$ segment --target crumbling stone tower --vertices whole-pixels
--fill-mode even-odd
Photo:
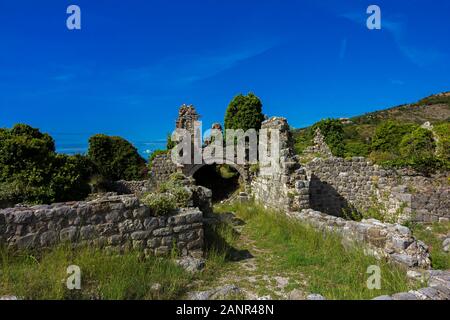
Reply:
[[[189,105],[183,104],[180,108],[179,110],[178,117],[176,121],[176,128],[179,129],[185,129],[191,132],[192,133],[194,132],[195,122],[199,120],[200,117],[195,108],[193,105]]]
[[[286,118],[278,117],[273,117],[263,122],[261,129],[271,129],[279,131],[280,159],[280,165],[278,170],[270,170],[268,175],[263,166],[260,167],[259,172],[251,182],[252,192],[256,199],[267,206],[288,211],[294,211],[309,208],[309,182],[305,170],[300,164],[294,152],[294,144],[291,132]]]

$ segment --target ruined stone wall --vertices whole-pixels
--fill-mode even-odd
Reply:
[[[264,166],[260,164],[259,172],[253,178],[251,182],[251,192],[255,199],[267,206],[287,210],[297,210],[309,207],[309,193],[308,188],[309,184],[305,172],[296,159],[293,150],[293,141],[289,127],[285,118],[274,117],[262,123],[262,129],[272,129],[279,130],[280,134],[280,167],[276,170],[272,170],[270,165]]]
[[[409,228],[398,224],[383,223],[374,219],[367,219],[360,222],[347,220],[310,209],[306,209],[299,212],[293,212],[289,214],[290,216],[310,224],[319,229],[337,232],[342,235],[344,241],[362,243],[367,246],[367,253],[371,254],[378,258],[387,258],[404,266],[410,268],[430,268],[431,264],[429,257],[428,247],[422,241],[418,241],[413,237]]]
[[[400,221],[410,220],[430,222],[450,219],[450,199],[449,195],[450,187],[444,178],[432,177],[431,178],[409,173],[404,170],[386,170],[361,157],[356,157],[349,159],[332,157],[330,158],[316,158],[305,165],[310,181],[310,202],[311,208],[333,215],[342,216],[344,212],[358,211],[362,212],[373,209],[381,213],[391,220]]]
[[[172,173],[177,172],[177,165],[172,162],[170,153],[162,154],[158,155],[153,159],[152,164],[150,171],[150,177],[152,183],[157,185],[163,182],[167,181]]]
[[[114,181],[112,187],[113,191],[118,193],[119,194],[134,194],[138,196],[140,196],[146,193],[151,191],[152,189],[151,180],[129,181],[124,180]]]
[[[0,210],[0,243],[18,249],[37,249],[49,247],[62,242],[66,242],[76,245],[96,245],[121,251],[131,248],[142,249],[146,254],[163,255],[167,254],[175,247],[181,255],[201,256],[203,251],[204,232],[203,227],[203,213],[196,208],[179,209],[171,216],[154,216],[150,209],[139,202],[138,198],[133,195],[115,196],[107,196],[90,201],[85,201],[33,206],[21,206]]]

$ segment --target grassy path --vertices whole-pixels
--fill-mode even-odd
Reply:
[[[372,257],[364,255],[363,249],[358,247],[344,248],[338,235],[326,234],[290,219],[280,213],[267,210],[253,204],[218,205],[215,210],[221,222],[208,232],[208,241],[215,244],[208,250],[211,254],[208,261],[213,264],[210,277],[206,276],[195,283],[202,290],[228,284],[233,284],[243,289],[246,298],[256,298],[269,295],[272,299],[300,299],[311,293],[321,294],[329,299],[369,299],[380,295],[406,291],[416,286],[407,279],[405,270],[399,268],[384,261],[379,261]],[[382,289],[372,290],[367,288],[367,268],[371,265],[380,266]]]
[[[273,268],[277,257],[271,249],[261,247],[257,241],[248,235],[245,226],[239,227],[233,226],[224,233],[228,233],[227,240],[231,246],[227,248],[227,253],[214,273],[217,277],[208,277],[197,282],[199,290],[205,290],[216,287],[220,287],[231,284],[238,286],[243,292],[243,298],[252,299],[264,298],[277,299],[304,299],[306,296],[304,290],[305,286],[305,277],[299,272],[286,271]]]

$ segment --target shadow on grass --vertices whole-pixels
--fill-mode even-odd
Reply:
[[[231,213],[224,213],[219,215],[215,214],[212,215],[205,225],[205,232],[206,254],[211,253],[222,255],[224,259],[224,262],[229,261],[233,261],[235,262],[253,258],[253,255],[246,249],[239,249],[235,247],[236,241],[239,236],[239,232],[232,226],[242,226],[246,223],[241,219],[237,218]]]

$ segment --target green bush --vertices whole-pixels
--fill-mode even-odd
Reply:
[[[54,164],[55,168],[51,181],[51,189],[54,190],[55,196],[55,200],[60,201],[71,201],[79,199],[83,199],[90,193],[91,189],[89,183],[89,179],[93,172],[92,163],[84,156],[80,155],[70,156],[62,154],[58,154],[55,158]]]
[[[362,142],[356,141],[349,141],[345,143],[345,157],[361,156],[365,157],[369,155],[370,146],[367,144]]]
[[[318,127],[324,137],[327,144],[332,152],[334,156],[338,156],[340,157],[344,156],[345,149],[344,144],[344,132],[342,123],[337,119],[325,119],[320,121],[313,125],[312,132],[315,132]]]
[[[167,150],[169,150],[173,149],[176,145],[176,143],[171,139],[171,135],[170,132],[167,136],[167,141],[166,146]]]
[[[187,207],[192,197],[191,191],[187,189],[184,185],[182,181],[187,178],[183,174],[179,173],[174,173],[170,176],[169,180],[161,184],[158,191],[161,193],[165,193],[169,194],[174,197],[174,200],[177,207]]]
[[[437,143],[436,148],[438,157],[444,161],[446,162],[450,162],[450,122],[446,122],[441,124],[434,126],[434,131],[437,137]]]
[[[294,147],[296,154],[302,154],[305,149],[313,144],[313,140],[314,134],[312,131],[311,127],[303,129],[297,130],[292,133],[295,143],[294,142]]]
[[[82,200],[89,192],[89,187],[87,183],[92,167],[89,160],[82,156],[68,156],[56,154],[54,140],[47,134],[43,134],[39,130],[24,124],[17,124],[11,129],[0,129],[0,203],[11,205],[17,203],[47,203],[71,200]]]
[[[88,156],[95,165],[98,172],[106,178],[112,181],[119,180],[136,180],[145,179],[147,176],[147,169],[145,161],[139,154],[136,148],[126,140],[120,137],[98,134],[90,137],[89,142]]]
[[[423,174],[428,175],[434,173],[439,170],[449,170],[450,168],[448,164],[437,158],[432,155],[420,157],[401,158],[397,158],[393,160],[386,161],[381,163],[384,167],[399,168],[409,167]]]
[[[151,193],[142,198],[142,202],[149,207],[154,214],[158,216],[166,215],[172,212],[176,207],[176,199],[174,195],[167,193]]]
[[[372,136],[371,150],[378,151],[391,152],[395,154],[399,154],[399,145],[405,135],[411,133],[417,126],[413,124],[402,124],[391,121],[387,121],[377,126],[373,138]]]
[[[419,127],[412,132],[408,134],[404,135],[400,143],[399,148],[400,154],[404,157],[409,157],[424,158],[429,157],[434,154],[435,150],[435,144],[432,132],[429,130]]]
[[[264,120],[264,116],[262,113],[262,104],[259,98],[250,92],[247,96],[241,94],[234,97],[230,103],[226,111],[225,118],[225,129],[241,129],[245,131],[249,129],[253,129],[258,130],[261,128],[261,124]]]

